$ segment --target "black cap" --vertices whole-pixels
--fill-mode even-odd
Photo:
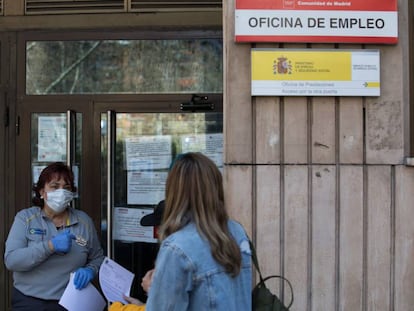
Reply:
[[[162,217],[165,207],[165,200],[163,200],[159,202],[155,208],[153,213],[143,216],[140,221],[141,226],[159,226],[161,223]]]

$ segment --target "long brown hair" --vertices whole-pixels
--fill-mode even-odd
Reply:
[[[166,184],[166,206],[163,217],[162,225],[160,229],[160,239],[162,240],[183,227],[190,221],[194,222],[199,233],[209,241],[213,257],[222,265],[229,274],[235,276],[240,272],[241,262],[241,255],[240,250],[236,242],[228,230],[228,221],[229,217],[224,205],[224,196],[222,176],[214,162],[204,155],[200,153],[187,153],[179,156],[175,161],[168,176]]]

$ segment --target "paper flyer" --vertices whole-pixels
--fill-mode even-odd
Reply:
[[[99,275],[99,280],[101,288],[106,298],[110,302],[114,302],[119,301],[124,304],[128,304],[128,302],[124,300],[123,295],[130,296],[130,291],[133,279],[134,279],[134,274],[106,256],[100,268]]]

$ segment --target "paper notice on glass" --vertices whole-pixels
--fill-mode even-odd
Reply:
[[[125,139],[126,169],[128,170],[145,170],[168,169],[172,159],[171,157],[172,151],[172,138],[168,135],[164,135],[162,136],[152,136],[130,137]]]
[[[40,175],[44,168],[46,168],[46,165],[34,165],[32,168],[33,184],[37,183],[38,180]]]
[[[157,243],[158,241],[155,235],[154,231],[154,227],[150,226],[141,226],[140,223],[141,218],[148,214],[152,213],[154,209],[125,208],[127,207],[115,207],[113,213],[114,222],[113,239],[118,240],[134,242],[138,242]]]
[[[211,133],[209,134],[199,134],[181,135],[181,149],[182,153],[191,152],[201,152],[212,160],[219,167],[223,167],[223,133]]]
[[[168,173],[167,171],[163,172],[141,171],[128,171],[127,178],[127,204],[147,204],[149,205],[156,204],[165,197],[165,186]]]
[[[59,302],[59,304],[66,308],[69,311],[102,311],[106,306],[106,302],[102,296],[96,288],[90,283],[85,288],[81,290],[77,290],[74,285],[73,279],[74,277],[74,273],[71,273],[69,282]]]
[[[57,161],[66,161],[66,115],[60,115],[58,116],[40,116],[38,119],[38,161],[50,161],[48,162]]]
[[[125,304],[128,304],[128,302],[124,300],[123,295],[129,296],[132,282],[134,278],[134,274],[106,256],[100,268],[99,275],[99,280],[102,291],[108,301],[112,302],[119,301]]]

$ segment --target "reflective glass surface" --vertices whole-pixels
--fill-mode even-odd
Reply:
[[[167,93],[222,93],[222,39],[187,39],[185,40],[112,40],[90,41],[27,41],[26,46],[26,94],[31,95],[60,94],[107,94],[116,93],[120,94]]]
[[[110,208],[109,214],[112,220],[108,220],[107,198],[108,182],[107,162],[108,156],[108,114],[101,114],[101,137],[102,169],[101,173],[103,177],[102,192],[102,241],[108,242],[108,233],[111,252],[111,257],[117,262],[135,274],[135,279],[131,295],[145,302],[146,296],[141,287],[141,279],[147,271],[153,268],[158,246],[156,228],[152,227],[141,226],[140,219],[153,211],[159,201],[164,199],[165,185],[169,169],[175,158],[178,154],[191,151],[199,151],[209,156],[221,170],[223,166],[223,113],[116,113],[111,118],[111,122],[115,122],[115,129],[113,147],[113,182],[113,200],[109,204]],[[108,251],[108,245],[104,246]]]

